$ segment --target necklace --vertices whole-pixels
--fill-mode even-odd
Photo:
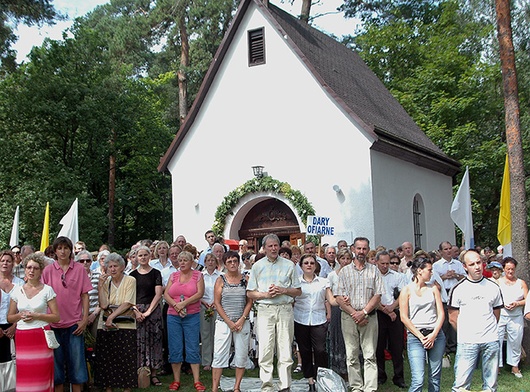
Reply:
[[[239,282],[241,279],[241,275],[233,275],[225,274],[225,277],[227,281],[231,284],[235,284]]]

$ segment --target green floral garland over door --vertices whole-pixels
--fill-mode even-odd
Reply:
[[[212,229],[215,233],[219,234],[224,232],[227,216],[233,213],[233,208],[237,205],[241,198],[249,194],[259,192],[274,192],[284,196],[295,209],[302,222],[306,222],[309,215],[315,215],[315,211],[312,205],[300,191],[292,189],[289,183],[279,181],[267,176],[268,177],[254,178],[246,182],[229,193],[217,209],[215,216],[215,221]]]

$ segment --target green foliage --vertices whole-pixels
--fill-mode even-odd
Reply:
[[[31,52],[29,62],[0,80],[0,153],[5,157],[0,178],[0,246],[5,247],[8,241],[14,212],[17,205],[21,206],[20,241],[39,245],[46,201],[50,201],[52,238],[59,230],[58,220],[67,212],[75,197],[79,198],[79,223],[80,236],[92,250],[107,240],[108,227],[109,159],[112,155],[116,158],[115,227],[115,249],[125,249],[141,238],[171,239],[171,185],[169,175],[157,173],[157,166],[179,126],[177,72],[180,65],[180,37],[175,21],[180,14],[185,17],[190,38],[189,96],[194,97],[232,17],[237,1],[232,0],[180,2],[137,0],[113,0],[76,21],[70,31],[72,37],[57,41],[48,40]],[[39,4],[49,5],[47,0],[38,0]],[[29,3],[33,0],[25,0],[16,4]]]
[[[7,143],[1,146],[5,156],[14,150],[16,158],[4,171],[2,189],[11,189],[12,193],[1,199],[6,202],[4,221],[11,223],[13,206],[21,205],[21,231],[26,242],[39,243],[45,202],[50,201],[52,214],[51,236],[60,230],[56,224],[68,209],[75,197],[79,197],[80,237],[93,249],[106,242],[109,171],[109,155],[116,155],[116,246],[122,248],[129,246],[138,240],[138,236],[165,238],[170,220],[169,196],[170,188],[168,178],[157,173],[156,169],[159,159],[171,141],[172,131],[162,119],[160,103],[155,93],[158,81],[131,77],[129,66],[118,67],[108,59],[110,54],[105,38],[95,30],[78,25],[74,31],[75,37],[61,41],[46,41],[44,45],[31,53],[30,62],[4,80],[2,87],[0,126],[5,127]],[[7,241],[8,233],[6,229],[1,241]],[[26,226],[33,228],[30,235],[25,230]]]
[[[308,200],[300,191],[291,189],[290,184],[276,180],[271,177],[266,176],[261,178],[254,178],[246,182],[229,193],[218,207],[215,214],[215,221],[212,229],[215,233],[219,234],[224,232],[227,216],[233,213],[232,211],[242,197],[248,194],[260,192],[273,192],[284,196],[296,210],[297,214],[304,223],[307,219],[307,216],[316,214],[314,209]]]
[[[372,2],[347,1],[344,7],[350,15],[360,16],[366,22],[362,33],[355,37],[350,37],[346,42],[354,47],[430,138],[447,154],[470,168],[470,175],[476,243],[492,246],[497,243],[496,235],[499,199],[503,170],[505,147],[504,112],[500,68],[496,46],[494,12],[490,4],[467,2],[457,0],[435,1],[401,1],[393,2],[383,0]],[[528,88],[520,88],[521,98],[521,117],[523,133],[527,133],[529,107]],[[522,49],[529,45],[528,23],[522,23],[523,27],[516,28],[522,32],[516,39]],[[527,51],[517,50],[518,63],[528,71],[529,64]],[[528,14],[516,8],[514,12],[515,20],[527,22]],[[529,86],[528,73],[519,71],[520,86]],[[455,178],[455,193],[460,182],[461,174]],[[529,139],[523,136],[526,151]]]
[[[23,23],[29,26],[44,23],[52,24],[54,19],[61,18],[58,14],[49,0],[2,0],[0,3],[0,68],[4,71],[12,71],[16,69],[15,59],[17,54],[10,46],[18,39],[14,33],[14,27],[19,23]]]

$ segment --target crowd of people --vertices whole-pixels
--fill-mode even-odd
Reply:
[[[524,317],[530,318],[530,305],[526,305],[528,286],[516,276],[517,261],[488,249],[463,250],[444,240],[432,253],[415,248],[407,241],[394,250],[380,246],[371,251],[369,239],[358,236],[350,245],[345,241],[317,246],[309,240],[299,247],[270,234],[263,237],[260,249],[249,249],[247,241],[240,240],[238,251],[230,249],[211,229],[204,234],[208,245],[201,253],[180,234],[174,242],[141,240],[122,256],[104,245],[96,252],[89,252],[83,242],[72,243],[67,237],[58,237],[44,255],[27,245],[0,252],[0,363],[12,361],[11,342],[15,340],[17,391],[62,391],[67,382],[74,392],[80,391],[92,372],[94,384],[108,392],[118,387],[128,391],[138,386],[139,375],[144,375],[153,386],[162,386],[161,375],[172,374],[169,391],[181,389],[181,372],[191,373],[195,391],[206,390],[200,374],[212,371],[212,392],[219,391],[223,368],[235,367],[234,392],[240,392],[245,370],[258,365],[263,391],[273,392],[273,370],[276,362],[280,391],[290,391],[293,371],[301,371],[309,383],[309,391],[316,391],[317,368],[330,368],[344,378],[351,391],[375,391],[389,380],[385,361],[392,359],[392,382],[400,388],[421,392],[427,370],[429,392],[440,391],[442,367],[448,367],[454,352],[454,392],[469,388],[476,363],[481,362],[483,389],[497,391],[497,376],[506,363],[514,377],[523,378],[520,367]],[[60,347],[49,348],[44,331],[53,331]],[[95,354],[92,368],[87,366],[86,345],[93,345]],[[410,381],[404,373],[404,350],[410,365]]]

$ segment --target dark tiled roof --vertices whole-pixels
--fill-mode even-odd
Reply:
[[[440,148],[433,143],[414,121],[378,78],[364,62],[358,54],[332,38],[273,5],[269,3],[269,11],[296,48],[325,87],[329,87],[330,92],[338,98],[354,116],[362,120],[367,130],[375,132],[379,140],[374,149],[389,152],[387,147],[376,146],[378,142],[390,140],[396,147],[400,144],[406,144],[410,153],[416,148],[428,156],[444,161],[458,169],[459,164],[445,155]]]
[[[159,170],[164,171],[194,119],[207,93],[245,12],[252,1],[261,8],[265,15],[280,31],[285,38],[285,42],[298,54],[326,90],[343,108],[351,116],[359,122],[362,127],[376,139],[372,149],[392,155],[421,166],[452,176],[459,171],[460,164],[446,155],[424,133],[364,62],[359,55],[334,39],[271,4],[265,7],[261,0],[242,0],[238,12],[213,61],[187,118],[159,165]]]

